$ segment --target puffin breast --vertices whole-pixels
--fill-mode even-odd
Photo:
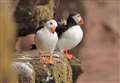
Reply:
[[[56,32],[54,33],[49,32],[48,30],[42,29],[36,33],[35,41],[36,41],[37,48],[42,51],[53,51],[55,47],[58,40],[57,33]]]

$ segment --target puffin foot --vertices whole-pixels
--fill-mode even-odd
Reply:
[[[66,54],[68,60],[72,60],[73,56],[72,54]]]
[[[48,64],[52,65],[53,63],[54,65],[54,60],[51,54],[48,58]]]
[[[40,54],[40,64],[47,64],[51,65],[55,63],[54,58],[52,57],[55,57],[50,54],[49,56],[46,56],[42,54]]]
[[[51,65],[54,64],[54,61],[52,56],[50,56],[44,57],[46,56],[41,56],[40,59],[40,64],[47,64]]]
[[[44,56],[40,56],[40,64],[46,64],[46,61]]]
[[[73,56],[70,52],[69,50],[64,50],[64,52],[68,60],[70,60],[74,57]]]

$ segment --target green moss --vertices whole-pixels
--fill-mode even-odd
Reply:
[[[29,62],[33,65],[35,71],[35,75],[36,73],[35,78],[36,82],[34,83],[47,83],[45,81],[47,76],[49,75],[47,74],[49,71],[54,78],[53,82],[51,83],[54,83],[55,80],[55,83],[72,83],[72,70],[70,64],[64,54],[60,53],[57,53],[61,56],[60,59],[61,60],[60,63],[57,63],[53,65],[49,65],[43,66],[45,65],[40,64],[39,59],[36,60],[34,59]],[[39,55],[37,51],[33,51],[29,52],[24,52],[23,54],[19,54],[20,57],[20,55],[23,56],[34,58],[39,58]]]
[[[73,75],[72,74],[73,79],[73,83],[76,83],[77,80],[80,75],[84,72],[84,68],[82,64],[78,62],[80,61],[77,60],[77,61],[74,59],[70,61],[71,67],[72,67],[72,71]]]
[[[62,63],[55,64],[53,68],[53,75],[55,79],[55,83],[72,83],[72,73],[71,68],[66,58],[66,56],[65,58],[63,54],[62,53],[61,62]]]
[[[49,3],[44,5],[38,5],[36,9],[36,17],[37,21],[46,20],[50,19],[54,17],[54,0],[49,0]]]

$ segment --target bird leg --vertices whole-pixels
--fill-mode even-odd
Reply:
[[[64,52],[68,60],[70,60],[74,57],[73,56],[70,52],[69,50],[64,50]]]
[[[43,52],[39,51],[40,61],[41,64],[45,64],[46,62],[46,57],[45,57]]]
[[[45,61],[45,57],[40,55],[40,62],[41,64],[45,64],[46,62]]]
[[[48,64],[54,64],[54,60],[52,55],[51,54],[48,58]]]
[[[54,60],[52,54],[48,55],[50,56],[45,56],[44,53],[40,52],[40,63],[43,64],[54,64]]]

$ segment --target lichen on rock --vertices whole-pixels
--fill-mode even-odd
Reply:
[[[53,65],[50,65],[40,64],[38,51],[34,50],[35,51],[31,51],[23,52],[23,54],[21,54],[23,56],[27,57],[32,58],[30,61],[30,62],[34,68],[35,74],[35,78],[36,82],[34,83],[72,83],[72,70],[70,64],[67,59],[63,53],[56,53],[62,57],[59,58],[60,60],[61,61]],[[47,79],[50,78],[52,82],[47,82]],[[21,55],[18,53],[17,55]]]

